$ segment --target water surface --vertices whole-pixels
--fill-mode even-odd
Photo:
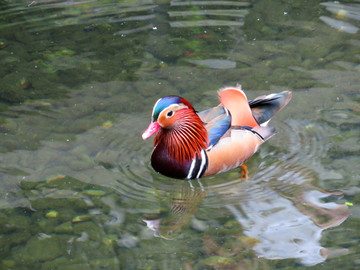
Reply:
[[[0,1],[0,137],[0,256],[2,269],[290,269],[298,268],[323,269],[337,268],[353,269],[360,265],[359,175],[360,55],[359,29],[360,6],[357,1],[332,2],[306,1],[277,2],[266,0],[258,1]],[[217,105],[217,88],[241,83],[249,98],[286,89],[293,90],[293,101],[270,122],[278,131],[248,162],[249,176],[247,181],[240,180],[238,169],[196,181],[180,181],[164,177],[154,172],[149,163],[152,147],[152,140],[142,141],[141,135],[149,123],[153,104],[161,96],[175,94],[185,97],[199,110]]]

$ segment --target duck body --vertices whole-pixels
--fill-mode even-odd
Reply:
[[[154,147],[151,158],[151,165],[158,172],[169,177],[183,179],[192,179],[212,175],[232,169],[241,165],[255,153],[261,144],[275,134],[275,128],[266,125],[274,114],[283,108],[291,100],[291,92],[289,91],[259,97],[253,100],[249,101],[239,85],[232,87],[226,87],[219,90],[220,104],[213,108],[197,113],[188,101],[178,96],[167,96],[158,100],[154,106],[151,123],[142,136],[144,140],[155,134]]]

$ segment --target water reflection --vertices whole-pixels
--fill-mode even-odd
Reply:
[[[336,227],[346,220],[350,213],[347,205],[333,202],[340,198],[341,192],[327,192],[319,189],[309,183],[309,175],[298,168],[280,168],[276,166],[272,169],[284,175],[269,178],[262,173],[256,174],[247,182],[241,180],[219,183],[215,185],[208,181],[201,180],[173,184],[160,194],[157,198],[159,205],[153,213],[144,215],[143,219],[151,230],[155,231],[155,236],[161,237],[165,239],[173,239],[180,235],[182,228],[189,226],[190,219],[195,216],[199,207],[208,213],[207,217],[211,218],[211,208],[217,208],[217,212],[223,215],[230,212],[235,220],[241,225],[244,235],[255,242],[253,249],[258,257],[269,259],[297,259],[303,265],[314,265],[322,262],[333,252],[320,244],[321,237],[323,230]],[[196,225],[192,224],[192,228],[206,233],[209,227],[204,225],[210,220],[198,222],[195,217]],[[207,185],[204,188],[202,182]],[[225,245],[228,239],[224,239]]]
[[[169,191],[165,192],[159,199],[159,209],[157,213],[148,214],[144,216],[143,220],[151,230],[155,231],[157,236],[167,239],[172,239],[180,232],[182,227],[186,226],[192,217],[197,211],[201,203],[207,194],[200,182],[185,181],[184,183],[174,183]]]
[[[325,229],[337,226],[343,222],[349,215],[349,211],[347,205],[333,205],[333,203],[321,203],[317,200],[331,195],[313,190],[307,193],[301,194],[287,194],[286,196],[273,190],[268,190],[266,200],[260,201],[251,201],[244,203],[239,206],[230,205],[226,206],[234,215],[239,222],[244,226],[245,234],[252,237],[259,239],[259,243],[253,248],[258,256],[270,259],[284,259],[297,258],[302,264],[309,265],[314,265],[322,262],[328,257],[328,250],[320,245],[321,233]]]

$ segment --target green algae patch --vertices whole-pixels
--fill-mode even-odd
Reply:
[[[45,216],[45,217],[50,218],[54,218],[58,217],[59,213],[58,211],[52,210],[48,212],[47,212]]]
[[[66,177],[65,176],[60,174],[61,175],[58,175],[51,177],[46,180],[46,184],[47,184],[57,181],[62,180]]]
[[[106,121],[102,123],[102,128],[107,129],[111,128],[113,126],[113,122],[110,120]]]
[[[234,265],[235,265],[236,261],[232,258],[220,256],[212,256],[205,259],[201,260],[200,260],[198,264],[201,266],[210,266],[215,268],[216,269],[222,269],[225,267],[230,267]]]
[[[15,267],[15,263],[16,264],[14,260],[8,260],[4,259],[6,260],[2,260],[2,262],[1,262],[4,268],[13,269]]]
[[[89,190],[85,190],[81,193],[93,196],[102,196],[106,195],[106,192],[102,190],[88,189]]]
[[[89,215],[79,215],[81,216],[77,216],[72,219],[73,224],[74,223],[77,223],[87,221],[91,219],[91,216]]]

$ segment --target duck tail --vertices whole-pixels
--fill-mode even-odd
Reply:
[[[258,97],[248,102],[252,112],[253,117],[254,117],[259,125],[266,126],[272,117],[279,111],[288,104],[292,97],[292,91],[284,91],[280,93],[263,96]]]

